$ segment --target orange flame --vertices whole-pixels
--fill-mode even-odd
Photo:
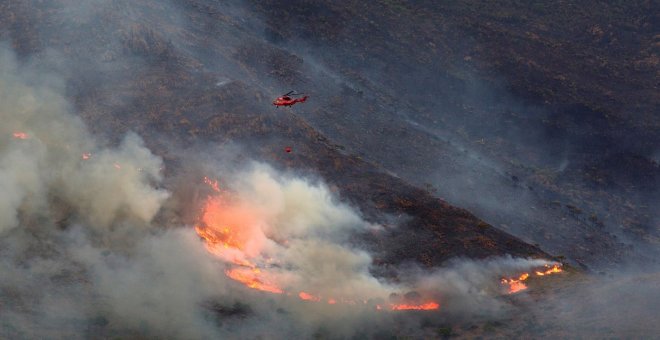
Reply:
[[[202,228],[198,226],[195,228],[198,235],[206,241],[206,247],[209,252],[216,254],[216,255],[222,253],[222,248],[227,249],[232,248],[240,250],[242,247],[241,243],[236,239],[236,235],[232,233],[232,229],[228,227],[214,228]]]
[[[250,288],[273,293],[280,294],[284,291],[267,277],[267,273],[263,273],[251,259],[258,254],[249,249],[253,243],[258,242],[255,229],[255,222],[249,209],[239,205],[226,205],[221,196],[209,196],[206,202],[203,211],[200,225],[194,227],[196,232],[204,241],[207,251],[239,267],[227,270],[226,275]],[[218,182],[205,177],[204,181],[211,186],[214,190],[219,192]]]
[[[233,268],[226,270],[225,274],[230,278],[250,288],[270,293],[294,295],[286,291],[277,284],[277,277],[272,275],[269,271],[262,271],[262,264],[268,264],[273,260],[261,254],[261,248],[266,237],[261,230],[251,208],[243,204],[225,200],[222,195],[228,193],[220,191],[218,181],[204,177],[204,182],[221,195],[215,196],[209,196],[205,203],[201,218],[200,224],[194,227],[197,234],[203,239],[206,250],[232,264]],[[437,301],[417,302],[408,301],[403,303],[392,303],[375,306],[376,310],[404,311],[409,310],[436,310],[441,307]],[[517,277],[500,279],[502,284],[508,286],[508,293],[512,294],[527,289],[526,280],[530,277],[530,273],[524,273]],[[362,304],[367,305],[367,300],[356,300],[341,298],[325,298],[327,304],[357,305]],[[543,276],[562,272],[561,264],[546,265],[544,269],[534,271],[536,276]],[[321,297],[301,290],[297,295],[301,300],[317,302],[323,301]]]
[[[509,286],[508,293],[511,294],[524,290],[528,288],[524,282],[530,277],[530,273],[523,273],[517,278],[508,278],[510,279],[503,278],[501,281],[502,284]],[[535,271],[535,276],[544,276],[563,272],[560,264],[551,265],[545,265],[546,271]]]
[[[23,140],[28,138],[29,137],[27,133],[23,132],[18,132],[18,131],[13,133],[13,137],[17,139],[23,139]]]
[[[512,278],[508,279],[504,278],[501,280],[502,284],[509,285],[509,289],[508,293],[511,294],[527,289],[527,285],[523,282],[529,278],[529,274],[527,273],[523,273],[516,279],[517,278]]]
[[[207,248],[210,252],[220,256],[226,259],[228,254],[234,254],[244,258],[252,257],[258,255],[258,249],[251,249],[253,244],[259,243],[259,238],[264,236],[260,234],[251,210],[247,207],[239,205],[227,205],[221,197],[209,197],[206,202],[201,220],[203,226],[197,226],[196,231],[206,242]],[[229,261],[235,262],[234,258]],[[242,265],[245,263],[236,263]]]
[[[559,265],[556,264],[551,267],[549,265],[545,265],[546,268],[549,268],[544,271],[537,271],[534,273],[538,276],[543,276],[552,274],[559,273],[563,272]]]
[[[250,288],[267,292],[279,294],[283,293],[283,290],[271,283],[265,281],[263,277],[260,277],[261,271],[256,268],[251,269],[249,268],[234,268],[226,271],[227,276],[231,278],[236,281],[240,282]]]
[[[271,259],[260,254],[260,248],[263,241],[258,237],[266,237],[260,231],[257,221],[253,215],[253,210],[242,204],[226,200],[221,196],[208,196],[203,209],[200,223],[195,228],[196,233],[203,239],[207,251],[232,264],[232,268],[226,270],[225,274],[230,278],[250,288],[271,293],[293,295],[291,292],[287,292],[277,284],[277,279],[269,271],[260,269],[259,263],[269,263]],[[385,308],[393,311],[406,310],[432,310],[440,308],[436,301],[422,304],[390,304]],[[350,305],[367,304],[367,300],[361,300],[326,298],[327,303],[331,305],[339,304]],[[301,290],[297,295],[300,300],[318,302],[324,300],[319,296]],[[221,195],[226,193],[220,191],[218,182],[204,176],[204,182]],[[383,309],[378,305],[376,309]]]
[[[413,304],[405,304],[391,305],[390,309],[393,310],[436,310],[440,307],[439,303],[435,302],[428,302],[426,303],[417,305]],[[378,308],[380,306],[377,306],[377,310]]]

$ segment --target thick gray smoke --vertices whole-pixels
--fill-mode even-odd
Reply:
[[[271,337],[373,334],[376,330],[396,333],[390,322],[395,312],[375,312],[374,304],[388,305],[391,293],[404,294],[415,290],[423,297],[437,299],[442,306],[446,294],[450,301],[470,301],[464,311],[469,314],[481,308],[476,304],[485,303],[498,313],[498,277],[547,262],[505,259],[483,264],[467,261],[450,270],[428,276],[422,272],[410,273],[415,278],[392,284],[370,274],[371,256],[350,241],[351,235],[381,228],[363,220],[354,209],[338,201],[325,185],[290,175],[281,175],[259,162],[239,172],[222,174],[231,185],[232,201],[222,207],[229,218],[237,218],[252,245],[242,255],[258,264],[286,293],[273,294],[250,289],[224,275],[233,265],[221,254],[211,254],[191,226],[156,226],[153,218],[169,204],[165,204],[171,194],[163,188],[162,160],[145,147],[137,134],[127,134],[116,147],[97,142],[67,103],[61,78],[32,71],[32,65],[21,65],[7,48],[0,50],[0,160],[0,337],[16,338],[125,336],[151,336],[180,338],[239,337]],[[302,301],[297,296],[302,290],[323,298],[336,297],[337,303]]]

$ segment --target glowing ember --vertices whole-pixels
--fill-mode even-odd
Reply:
[[[298,296],[303,300],[314,301],[319,301],[322,299],[319,297],[317,297],[305,292],[300,292]]]
[[[205,176],[203,180],[204,180],[204,183],[210,186],[214,191],[219,192],[220,192],[218,180],[212,180],[209,178]]]
[[[328,298],[327,303],[333,305],[337,303],[338,302],[334,299],[329,299]]]
[[[87,160],[91,158],[91,153],[83,153],[82,155],[82,159],[85,160]]]
[[[420,305],[410,304],[405,304],[391,305],[390,309],[393,310],[435,310],[439,309],[440,305],[436,302],[428,302]],[[378,305],[377,308],[379,307]]]
[[[14,138],[19,139],[23,139],[23,140],[28,138],[28,134],[24,132],[14,132],[13,135]]]

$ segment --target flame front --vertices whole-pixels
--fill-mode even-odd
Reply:
[[[265,280],[261,275],[261,271],[257,268],[250,268],[240,267],[225,271],[226,275],[234,280],[244,284],[245,285],[250,288],[262,291],[278,294],[282,294],[284,291],[274,284],[265,281]]]
[[[548,265],[544,266],[547,268],[545,271],[537,271],[534,273],[538,276],[542,276],[554,274],[559,273],[563,271],[560,267],[560,266],[556,264],[551,267]]]
[[[420,305],[412,304],[405,304],[391,305],[390,309],[399,311],[400,310],[436,310],[440,307],[439,303],[435,302],[426,302],[428,303],[418,304]]]
[[[255,209],[239,201],[232,200],[228,192],[221,189],[217,180],[213,180],[205,176],[202,181],[213,191],[213,195],[208,196],[204,204],[199,224],[195,226],[195,230],[199,237],[203,239],[206,250],[228,263],[230,267],[224,272],[228,277],[252,289],[275,294],[284,294],[292,296],[297,296],[300,300],[314,302],[325,302],[329,305],[369,305],[367,300],[357,300],[340,297],[324,297],[320,294],[300,291],[296,294],[286,290],[279,283],[277,273],[269,269],[276,260],[272,259],[264,254],[264,246],[268,241],[261,228],[262,222],[255,217]],[[400,304],[387,304],[383,306],[377,305],[375,309],[396,311],[409,310],[435,310],[439,308],[439,303],[432,301],[418,304],[408,302]],[[288,240],[279,240],[280,243],[286,244]]]
[[[229,204],[222,195],[208,196],[204,206],[200,224],[195,227],[196,233],[204,240],[207,251],[224,260],[234,267],[224,271],[228,277],[250,288],[271,293],[281,294],[285,291],[274,282],[274,278],[269,277],[268,273],[261,270],[257,264],[257,260],[264,236],[259,233],[256,226],[257,222],[249,208],[240,204]],[[221,193],[218,181],[204,177],[203,182],[209,186],[214,192]]]
[[[501,279],[501,283],[508,286],[508,293],[511,294],[519,292],[524,290],[528,288],[524,282],[530,277],[530,273],[523,273],[517,278],[505,278]],[[555,264],[551,266],[547,265],[544,266],[545,270],[538,270],[534,272],[536,276],[545,276],[559,273],[563,272],[560,264]]]

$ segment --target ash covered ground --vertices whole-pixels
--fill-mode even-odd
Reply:
[[[444,4],[428,1],[341,2],[60,0],[56,1],[0,1],[0,338],[262,338],[503,337],[653,337],[657,330],[659,216],[655,207],[658,201],[658,9],[654,2],[531,4],[508,2]],[[307,93],[308,101],[283,110],[272,107],[271,100],[291,89]]]

